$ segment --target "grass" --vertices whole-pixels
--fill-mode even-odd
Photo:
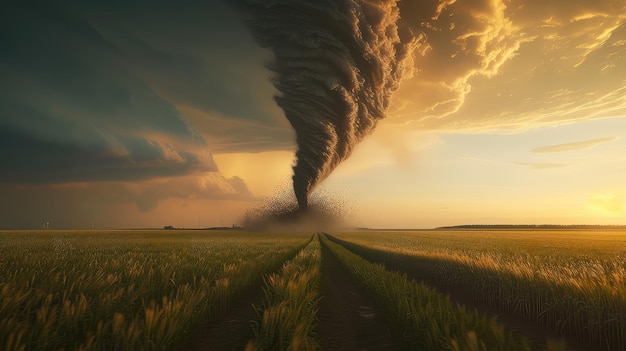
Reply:
[[[0,350],[109,350],[113,349],[166,350],[172,348],[189,336],[198,321],[210,318],[227,306],[230,299],[245,287],[258,283],[263,275],[276,269],[306,243],[309,236],[280,234],[268,235],[229,232],[169,231],[162,232],[0,232],[0,331]]]

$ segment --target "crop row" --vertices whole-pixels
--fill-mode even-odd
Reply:
[[[558,231],[482,232],[472,231],[458,232],[436,231],[419,231],[415,232],[364,232],[336,235],[367,246],[380,248],[400,254],[417,255],[437,259],[455,260],[461,262],[474,261],[483,266],[493,266],[520,276],[531,276],[535,278],[545,278],[563,284],[605,287],[626,283],[626,233],[604,232],[564,232]]]
[[[248,343],[246,350],[261,350],[274,351],[297,350],[319,350],[319,343],[316,337],[315,331],[318,321],[317,316],[319,297],[318,289],[321,271],[321,251],[318,235],[293,259],[284,264],[280,272],[269,275],[266,279],[264,288],[265,298],[263,305],[256,308],[260,319],[254,323],[254,330],[255,338]]]
[[[159,350],[172,348],[186,338],[199,320],[208,319],[227,305],[232,296],[253,284],[258,284],[263,274],[274,271],[305,244],[308,237],[289,235],[260,236],[243,233],[167,233],[57,233],[31,234],[0,233],[0,244],[3,253],[0,259],[0,350],[103,350],[120,349]]]
[[[364,236],[343,235],[339,242],[358,252],[381,261],[400,262],[408,269],[418,273],[425,280],[454,289],[465,291],[475,299],[562,333],[577,337],[605,350],[625,350],[626,343],[626,265],[619,261],[594,261],[586,264],[579,259],[569,259],[561,253],[561,264],[556,261],[542,260],[540,255],[531,260],[526,256],[502,255],[482,253],[472,257],[462,250],[450,251],[438,251],[430,247],[424,247],[418,238],[412,240],[404,235],[403,240],[394,240],[394,236],[389,235],[386,242],[371,240]],[[472,245],[468,238],[469,251]]]
[[[386,270],[384,266],[371,263],[351,252],[342,246],[332,242],[322,235],[322,244],[328,247],[331,251],[379,302],[388,318],[402,330],[406,336],[410,337],[413,349],[420,350],[530,350],[529,344],[505,329],[494,320],[454,304],[447,298],[428,286],[417,282],[400,273]]]
[[[175,348],[192,336],[195,326],[224,309],[238,292],[260,282],[266,273],[263,305],[257,307],[258,319],[253,326],[255,338],[248,343],[248,350],[311,350],[320,348],[316,331],[322,258],[319,240],[345,267],[375,298],[384,314],[406,337],[415,350],[529,350],[529,344],[493,320],[457,305],[435,290],[400,273],[387,270],[381,264],[373,264],[356,255],[363,252],[402,261],[419,270],[427,279],[439,279],[486,302],[509,306],[525,317],[546,309],[546,305],[529,304],[524,296],[513,295],[513,289],[526,293],[545,276],[534,275],[532,280],[518,281],[523,275],[511,269],[511,255],[504,255],[509,261],[501,265],[485,253],[472,261],[464,251],[438,251],[403,236],[404,244],[393,236],[369,238],[363,234],[343,234],[339,245],[321,234],[308,241],[309,235],[231,232],[227,233],[185,232],[101,233],[0,233],[0,350],[103,350],[118,349],[163,350]],[[553,307],[536,318],[543,323],[552,323],[560,308],[573,308],[569,303],[572,284],[560,284],[570,290],[554,290],[564,307]],[[624,336],[623,329],[614,329],[603,337],[612,338],[616,332]],[[575,318],[588,319],[591,311],[583,310]],[[404,247],[402,251],[387,247],[385,243]],[[611,306],[607,299],[594,306]],[[623,315],[617,315],[618,326],[622,327]],[[622,295],[609,297],[615,301],[626,296]],[[419,249],[409,250],[412,245],[421,245]]]

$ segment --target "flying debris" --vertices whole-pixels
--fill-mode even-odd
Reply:
[[[274,61],[267,66],[276,73],[273,82],[278,91],[275,100],[282,109],[296,133],[298,147],[293,177],[293,186],[299,209],[303,211],[307,209],[309,193],[322,181],[329,176],[339,163],[349,157],[355,145],[374,130],[378,121],[384,117],[392,95],[407,69],[411,67],[411,55],[418,42],[418,37],[400,23],[400,13],[395,0],[236,0],[237,6],[245,17],[246,23],[258,44],[273,51]]]
[[[316,192],[309,201],[309,207],[305,210],[298,207],[290,196],[284,193],[270,199],[258,207],[249,211],[242,220],[243,226],[246,230],[258,231],[281,232],[303,232],[326,231],[333,231],[345,229],[346,225],[344,221],[345,216],[351,211],[349,203],[344,199],[333,194],[330,195],[323,192]]]

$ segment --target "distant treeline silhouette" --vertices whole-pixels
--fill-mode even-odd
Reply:
[[[529,225],[525,224],[521,225],[517,224],[498,224],[494,225],[476,224],[472,224],[468,225],[446,226],[434,228],[438,230],[451,229],[560,229],[564,230],[565,229],[569,230],[576,229],[626,229],[626,225],[582,225],[578,224],[572,225],[559,225],[551,224]]]

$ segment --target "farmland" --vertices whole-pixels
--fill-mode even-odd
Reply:
[[[196,322],[203,318],[210,318],[228,305],[229,299],[251,284],[261,284],[262,275],[277,269],[286,260],[293,256],[310,239],[310,235],[256,235],[241,233],[216,233],[200,234],[196,232],[129,232],[95,233],[87,232],[3,233],[0,240],[2,256],[0,260],[0,339],[4,350],[56,350],[60,349],[93,350],[132,349],[158,350],[167,349],[183,340]]]
[[[474,231],[442,232],[431,231],[418,233],[356,233],[339,235],[337,241],[374,262],[383,262],[390,268],[397,269],[450,293],[464,291],[460,299],[470,303],[479,302],[493,310],[545,327],[560,335],[567,335],[598,348],[623,351],[626,347],[626,236],[622,232],[604,231],[578,231],[574,232],[556,231],[498,231],[478,232]]]
[[[626,232],[604,230],[588,231],[518,231],[474,230],[313,233],[258,233],[238,231],[75,231],[1,232],[0,241],[0,350],[109,350],[113,349],[164,350],[202,349],[293,350],[408,349],[431,350],[626,350]]]

